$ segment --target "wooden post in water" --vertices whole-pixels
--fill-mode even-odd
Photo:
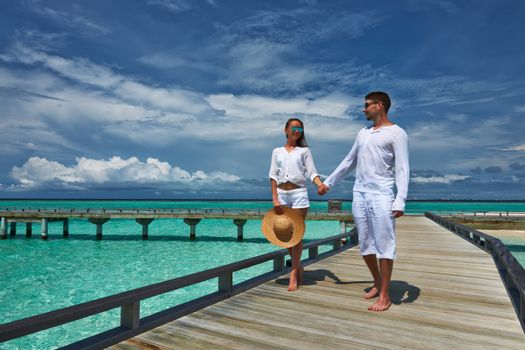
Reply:
[[[104,223],[105,223],[110,219],[108,218],[90,218],[89,221],[90,222],[94,224],[96,224],[96,238],[97,240],[101,240],[102,238],[103,231],[102,227]]]
[[[64,220],[63,218],[63,236],[64,238],[68,238],[69,234],[69,218],[65,218]]]
[[[246,224],[247,220],[245,219],[234,219],[233,222],[237,227],[237,237],[238,241],[242,241],[243,239],[243,226]]]
[[[340,221],[340,232],[341,234],[346,233],[346,231],[347,221]]]
[[[26,222],[26,237],[29,238],[32,236],[32,222]]]
[[[137,217],[136,222],[142,225],[142,239],[145,240],[148,238],[148,227],[150,223],[155,219],[152,218],[138,218]]]
[[[16,227],[17,229],[16,225],[17,225],[16,221],[11,221],[10,224],[10,234],[11,236],[15,236],[16,234]]]
[[[4,217],[2,217],[1,220],[0,237],[0,239],[6,239],[7,237],[7,219]]]
[[[41,239],[43,240],[47,240],[48,238],[48,220],[47,218],[43,218],[41,222]]]
[[[195,240],[196,236],[196,226],[201,220],[202,219],[189,218],[185,218],[184,221],[184,223],[188,224],[190,227],[190,240]]]

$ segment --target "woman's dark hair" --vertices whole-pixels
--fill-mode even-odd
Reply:
[[[286,123],[285,128],[288,128],[291,122],[296,121],[300,123],[302,128],[303,128],[303,131],[300,137],[297,141],[297,145],[300,147],[308,147],[305,137],[304,126],[303,122],[300,119],[296,118],[289,118]]]

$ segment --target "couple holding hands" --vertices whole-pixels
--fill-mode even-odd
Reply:
[[[379,91],[366,94],[363,111],[366,117],[373,124],[360,130],[350,151],[328,178],[323,183],[315,167],[311,151],[307,146],[303,122],[295,118],[289,119],[285,126],[286,144],[273,150],[269,174],[274,208],[272,213],[274,229],[277,223],[275,219],[288,214],[295,217],[295,224],[304,225],[309,205],[306,183],[309,179],[317,186],[319,195],[324,195],[355,168],[356,176],[353,189],[352,212],[354,223],[358,233],[360,252],[373,277],[374,285],[363,297],[367,299],[380,298],[367,309],[374,311],[385,311],[391,306],[389,287],[396,251],[395,218],[403,216],[409,181],[408,142],[406,131],[388,119],[388,113],[391,103],[388,94]],[[297,290],[302,281],[303,269],[300,264],[302,249],[302,235],[298,241],[283,246],[288,247],[292,260],[292,271],[290,275],[288,291]],[[394,186],[398,189],[395,195]],[[265,224],[263,220],[263,232]]]

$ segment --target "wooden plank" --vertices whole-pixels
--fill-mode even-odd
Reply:
[[[367,307],[372,302],[363,299],[362,294],[371,283],[370,275],[357,250],[352,249],[306,267],[305,282],[297,292],[286,292],[287,278],[275,280],[111,347],[110,349],[316,349],[430,349],[441,348],[482,349],[523,349],[525,338],[517,317],[490,255],[423,217],[405,217],[398,220],[398,258],[394,264],[391,292],[393,304],[389,311],[381,313],[368,312]]]

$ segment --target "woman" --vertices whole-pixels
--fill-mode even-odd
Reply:
[[[318,188],[322,183],[314,165],[312,154],[306,143],[303,123],[300,119],[294,118],[290,118],[286,123],[284,130],[287,140],[286,144],[282,147],[275,148],[272,153],[271,165],[269,175],[271,182],[272,198],[275,212],[279,215],[283,213],[281,205],[287,206],[295,210],[299,211],[305,221],[309,205],[310,207],[306,185],[308,177]],[[303,269],[300,264],[303,246],[301,242],[292,248],[288,248],[292,261],[292,270],[289,283],[288,290],[293,291],[297,290],[303,279]]]

